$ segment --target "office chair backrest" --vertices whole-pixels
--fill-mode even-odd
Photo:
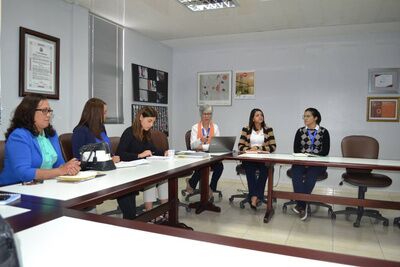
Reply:
[[[2,170],[4,165],[5,149],[5,141],[0,141],[0,171]]]
[[[185,140],[186,148],[187,150],[191,150],[191,146],[190,142],[191,136],[191,130],[188,130],[185,134]]]
[[[156,148],[163,150],[164,152],[169,149],[168,139],[166,135],[162,132],[157,130],[151,130],[151,136],[152,142]]]
[[[120,137],[109,137],[111,145],[111,149],[112,155],[115,155],[120,141]]]
[[[367,136],[357,135],[348,136],[343,138],[341,145],[342,153],[343,157],[359,158],[376,159],[378,158],[379,150],[379,143],[375,138]],[[347,169],[345,169],[349,172],[366,173],[370,173],[372,170]]]
[[[73,158],[72,145],[72,133],[64,133],[59,136],[59,141],[63,157],[66,162],[72,159]]]

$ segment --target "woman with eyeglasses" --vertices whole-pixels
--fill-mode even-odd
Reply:
[[[239,151],[246,153],[273,153],[276,149],[276,144],[273,129],[267,126],[264,119],[264,114],[261,109],[256,108],[251,111],[249,118],[249,122],[247,126],[242,128],[242,130],[238,146]],[[264,195],[267,178],[267,168],[265,163],[261,163],[248,161],[243,161],[242,165],[245,170],[249,193],[248,194],[250,206],[253,210],[257,210],[257,205],[264,199]]]
[[[304,112],[303,118],[305,126],[298,129],[295,135],[293,149],[295,153],[307,153],[322,156],[326,156],[329,154],[330,146],[330,137],[327,129],[319,125],[321,121],[321,114],[316,108],[307,108]],[[327,167],[317,166],[292,165],[292,180],[293,188],[295,193],[311,194],[316,183],[318,177],[326,172]],[[299,214],[301,220],[307,219],[308,215],[308,206],[306,202],[302,201],[297,201],[297,205],[292,210],[297,214]]]
[[[199,122],[192,126],[191,131],[190,144],[192,150],[201,151],[208,151],[211,140],[214,136],[220,136],[219,126],[213,122],[212,119],[213,110],[212,106],[205,105],[199,107],[199,113],[201,118],[200,122]],[[217,189],[217,184],[222,174],[224,168],[222,163],[219,162],[210,166],[213,172],[210,184],[209,197],[211,199],[213,198],[213,194]],[[191,178],[186,180],[187,185],[186,188],[186,192],[189,194],[193,193],[195,188],[196,188],[201,176],[199,170],[196,170],[193,174]]]
[[[50,123],[53,111],[50,107],[48,100],[44,96],[38,95],[27,95],[17,107],[15,111],[9,127],[5,135],[6,138],[4,168],[0,176],[0,184],[3,185],[13,184],[22,182],[27,183],[49,179],[62,175],[76,175],[80,170],[80,162],[75,159],[73,159],[65,163],[61,153],[58,137],[55,130]]]

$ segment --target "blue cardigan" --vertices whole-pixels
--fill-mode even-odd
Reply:
[[[79,159],[80,161],[80,156],[79,149],[84,145],[94,143],[102,142],[102,140],[97,140],[97,139],[94,135],[89,129],[88,127],[84,126],[78,126],[74,128],[72,138],[72,147],[73,157]],[[102,133],[103,140],[108,143],[108,144],[111,150],[111,144],[104,127],[104,131]]]
[[[40,168],[42,164],[42,154],[36,137],[31,132],[24,128],[16,128],[9,136],[5,145],[5,151],[4,168],[0,175],[0,185],[6,185],[32,181],[35,178],[36,170]],[[56,168],[65,163],[61,153],[61,151],[57,133],[52,137],[48,137],[57,154],[57,161],[53,164],[53,168]]]

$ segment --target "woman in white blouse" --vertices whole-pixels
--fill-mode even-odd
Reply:
[[[270,153],[276,151],[276,144],[272,128],[266,126],[263,113],[260,109],[256,108],[251,111],[248,126],[243,127],[238,145],[239,151],[247,153]],[[249,193],[249,199],[250,205],[253,210],[257,210],[257,204],[263,200],[267,177],[267,168],[264,163],[253,162],[249,161],[243,161],[242,164],[245,170]],[[258,169],[258,175],[256,174]]]

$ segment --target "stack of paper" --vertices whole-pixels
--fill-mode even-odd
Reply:
[[[317,157],[319,156],[315,154],[305,153],[293,153],[293,156],[298,157]]]
[[[190,151],[180,151],[175,154],[179,157],[192,158],[208,158],[210,156],[209,153],[202,152]]]
[[[135,167],[139,165],[145,164],[149,164],[149,162],[145,159],[139,159],[141,160],[127,161],[123,161],[116,163],[115,164],[116,168],[122,168],[131,167]]]
[[[97,171],[81,171],[77,175],[71,176],[73,175],[66,175],[57,177],[56,179],[61,182],[80,182],[95,178],[98,173]]]
[[[147,157],[146,160],[155,161],[162,160],[166,160],[170,159],[170,157],[164,156],[149,156],[151,157]]]

